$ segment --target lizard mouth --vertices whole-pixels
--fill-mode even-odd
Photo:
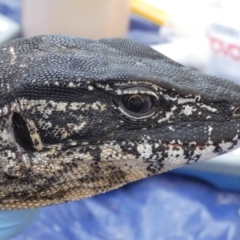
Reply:
[[[201,150],[203,150],[207,148],[207,147],[216,146],[212,143],[208,143],[206,144],[200,143],[184,143],[180,144],[174,143],[169,143],[167,144],[163,144],[163,146],[167,147],[171,146],[172,148],[177,149],[179,148],[184,149],[186,148],[191,149],[193,150],[197,148]],[[215,145],[218,146],[218,144]]]
[[[209,142],[205,144],[201,143],[183,143],[181,144],[177,143],[173,143],[163,144],[163,145],[167,150],[169,152],[168,157],[171,158],[180,158],[186,161],[185,163],[189,163],[196,162],[200,160],[207,160],[231,151],[239,147],[238,144],[238,134],[233,140],[226,142],[223,141],[219,143],[215,143]]]
[[[204,150],[208,148],[214,148],[214,152],[217,153],[221,154],[233,150],[238,147],[237,144],[238,140],[236,139],[231,141],[226,142],[224,141],[217,143],[213,143],[209,141],[208,143],[186,143],[178,144],[180,143],[164,143],[163,146],[167,147],[171,147],[174,149],[180,149],[178,148],[192,150],[194,151],[195,149]]]

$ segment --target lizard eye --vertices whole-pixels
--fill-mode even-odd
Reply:
[[[27,125],[22,116],[18,113],[14,113],[12,119],[14,131],[15,138],[18,143],[21,147],[27,151],[34,151],[33,143],[31,138],[30,135],[29,131],[27,127]]]
[[[149,95],[135,94],[137,95],[124,95],[122,98],[122,103],[125,107],[127,109],[132,112],[137,113],[145,113],[149,111],[152,108],[153,104],[153,100],[151,96]]]

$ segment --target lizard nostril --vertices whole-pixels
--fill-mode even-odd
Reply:
[[[234,113],[233,111],[233,116],[240,116],[240,107],[236,107],[238,108],[235,108]]]

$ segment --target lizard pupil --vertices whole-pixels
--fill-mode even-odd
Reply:
[[[152,107],[152,101],[151,96],[147,95],[125,95],[123,98],[123,104],[128,110],[133,112],[136,113],[145,113],[149,111]]]

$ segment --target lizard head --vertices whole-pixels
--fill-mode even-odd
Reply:
[[[28,39],[18,39],[1,47],[0,80],[1,88],[0,113],[1,117],[0,124],[0,208],[7,209],[37,207],[87,197],[119,187],[128,182],[170,170],[185,164],[207,159],[222,154],[239,147],[240,113],[240,86],[229,81],[206,75],[178,64],[150,48],[126,39],[106,39],[98,41],[60,36],[41,36]]]

